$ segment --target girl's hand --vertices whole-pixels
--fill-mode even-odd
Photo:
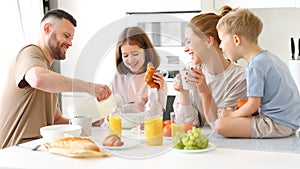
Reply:
[[[159,84],[160,87],[159,90],[164,90],[166,86],[166,81],[164,79],[163,75],[161,73],[157,72],[155,72],[153,76],[154,82]]]

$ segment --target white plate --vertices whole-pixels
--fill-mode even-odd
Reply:
[[[203,149],[195,150],[186,150],[173,148],[173,151],[184,153],[199,153],[206,152],[212,150],[216,148],[216,145],[212,143],[209,143],[207,148]]]
[[[137,133],[145,133],[145,131],[140,129],[140,126],[139,126],[132,128],[131,131]]]
[[[102,148],[110,150],[119,150],[131,148],[140,144],[141,144],[141,141],[137,140],[129,139],[122,137],[121,140],[125,143],[121,146],[102,146],[101,144],[101,148]]]

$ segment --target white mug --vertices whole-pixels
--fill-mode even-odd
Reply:
[[[188,75],[188,72],[189,74],[190,70],[180,70],[180,73],[182,82],[182,86],[184,90],[189,90],[194,88],[196,86],[187,83],[186,77],[187,79]]]
[[[83,128],[82,129],[81,136],[91,136],[92,124],[92,117],[88,116],[76,116],[71,119],[70,120],[70,124],[79,125]]]

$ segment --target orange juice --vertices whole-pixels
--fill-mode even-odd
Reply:
[[[121,135],[122,131],[122,118],[119,116],[111,116],[113,117],[109,117],[109,124],[110,134],[114,134]]]
[[[177,131],[178,132],[182,132],[182,133],[185,131],[185,127],[183,123],[178,124],[174,123],[172,123],[171,126],[171,131],[172,137],[176,136]]]
[[[163,141],[163,121],[162,117],[145,117],[145,121],[144,125],[146,144],[151,146],[162,145]]]

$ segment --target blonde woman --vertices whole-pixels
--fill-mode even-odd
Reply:
[[[218,110],[226,107],[230,107],[234,108],[237,102],[242,99],[246,98],[246,83],[244,69],[229,60],[225,58],[221,49],[219,46],[221,42],[217,34],[216,26],[220,18],[226,14],[232,8],[226,7],[221,10],[221,14],[219,15],[212,13],[206,13],[195,16],[188,22],[185,35],[186,45],[185,51],[189,53],[192,57],[194,64],[203,64],[200,66],[193,68],[189,74],[189,78],[180,80],[180,76],[177,76],[173,88],[179,92],[175,99],[173,107],[175,112],[176,122],[192,122],[197,126],[203,126],[207,121],[214,128],[216,119],[218,119]],[[196,89],[188,91],[182,89],[181,80],[185,80],[190,84],[194,85]]]

